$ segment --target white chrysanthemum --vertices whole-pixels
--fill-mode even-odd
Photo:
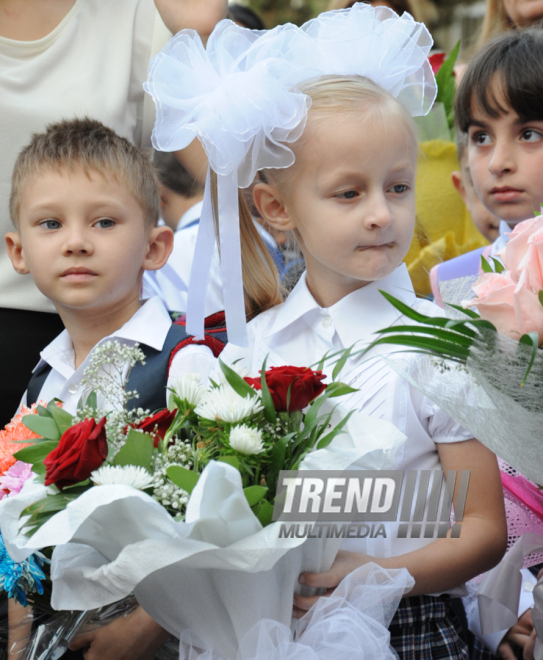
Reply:
[[[229,441],[231,448],[241,453],[249,455],[259,454],[264,451],[264,446],[262,440],[262,432],[258,429],[251,428],[244,424],[235,427],[230,430]]]
[[[119,466],[104,465],[91,473],[91,480],[96,485],[127,485],[140,490],[143,490],[153,485],[154,481],[152,475],[143,468],[131,465]]]
[[[251,416],[262,410],[262,406],[260,392],[255,396],[248,395],[245,399],[239,395],[228,385],[222,385],[207,392],[195,409],[196,414],[206,419],[213,420],[219,420],[230,423],[238,422]]]
[[[186,401],[191,405],[196,406],[208,390],[200,383],[200,375],[193,373],[186,373],[183,377],[175,379],[173,383],[173,389],[176,396],[180,399]]]

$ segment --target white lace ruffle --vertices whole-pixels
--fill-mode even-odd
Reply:
[[[400,17],[388,8],[357,4],[351,9],[324,13],[299,28],[291,24],[280,26],[269,31],[251,31],[225,19],[215,27],[205,51],[196,31],[185,30],[176,35],[152,61],[145,89],[155,100],[157,117],[153,133],[153,145],[161,151],[173,151],[186,147],[196,136],[202,142],[213,170],[222,176],[237,172],[240,187],[248,187],[259,169],[288,167],[294,163],[294,154],[285,144],[297,140],[304,128],[310,99],[296,90],[297,85],[306,80],[330,74],[367,76],[399,98],[413,115],[426,114],[432,106],[436,92],[435,80],[427,59],[433,40],[423,24],[416,23],[408,13]]]

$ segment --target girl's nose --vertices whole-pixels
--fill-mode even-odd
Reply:
[[[493,150],[489,164],[489,171],[493,174],[497,176],[510,172],[514,172],[516,169],[516,163],[514,155],[514,150],[510,144],[504,141],[498,141]]]
[[[383,229],[389,226],[393,219],[392,214],[384,194],[375,194],[372,199],[367,211],[364,223],[367,229]]]

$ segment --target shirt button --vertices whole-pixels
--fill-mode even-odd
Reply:
[[[79,389],[79,385],[74,383],[75,384],[70,385],[69,389],[68,387],[68,392],[73,395],[77,393]]]
[[[524,591],[529,592],[533,592],[534,588],[535,585],[531,582],[527,581],[524,581],[522,587]]]
[[[327,328],[331,325],[332,321],[331,317],[328,315],[322,319],[322,326],[326,328]]]

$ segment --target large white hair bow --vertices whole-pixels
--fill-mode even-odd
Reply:
[[[435,80],[427,59],[433,40],[424,25],[415,22],[408,13],[400,17],[388,8],[357,4],[350,9],[324,13],[300,28],[289,24],[267,31],[251,31],[226,20],[218,24],[204,49],[198,35],[193,30],[185,30],[176,35],[152,61],[145,89],[155,100],[157,116],[152,138],[155,149],[174,152],[188,146],[196,136],[205,148],[211,170],[217,173],[219,227],[221,247],[221,266],[227,327],[230,341],[241,346],[247,345],[240,247],[238,188],[251,185],[258,169],[288,167],[294,163],[294,154],[287,145],[298,139],[304,129],[311,100],[296,89],[301,82],[328,74],[367,76],[399,98],[414,116],[425,114],[431,109],[436,93]],[[208,169],[204,203],[189,286],[187,332],[203,338],[206,291],[215,243]]]

